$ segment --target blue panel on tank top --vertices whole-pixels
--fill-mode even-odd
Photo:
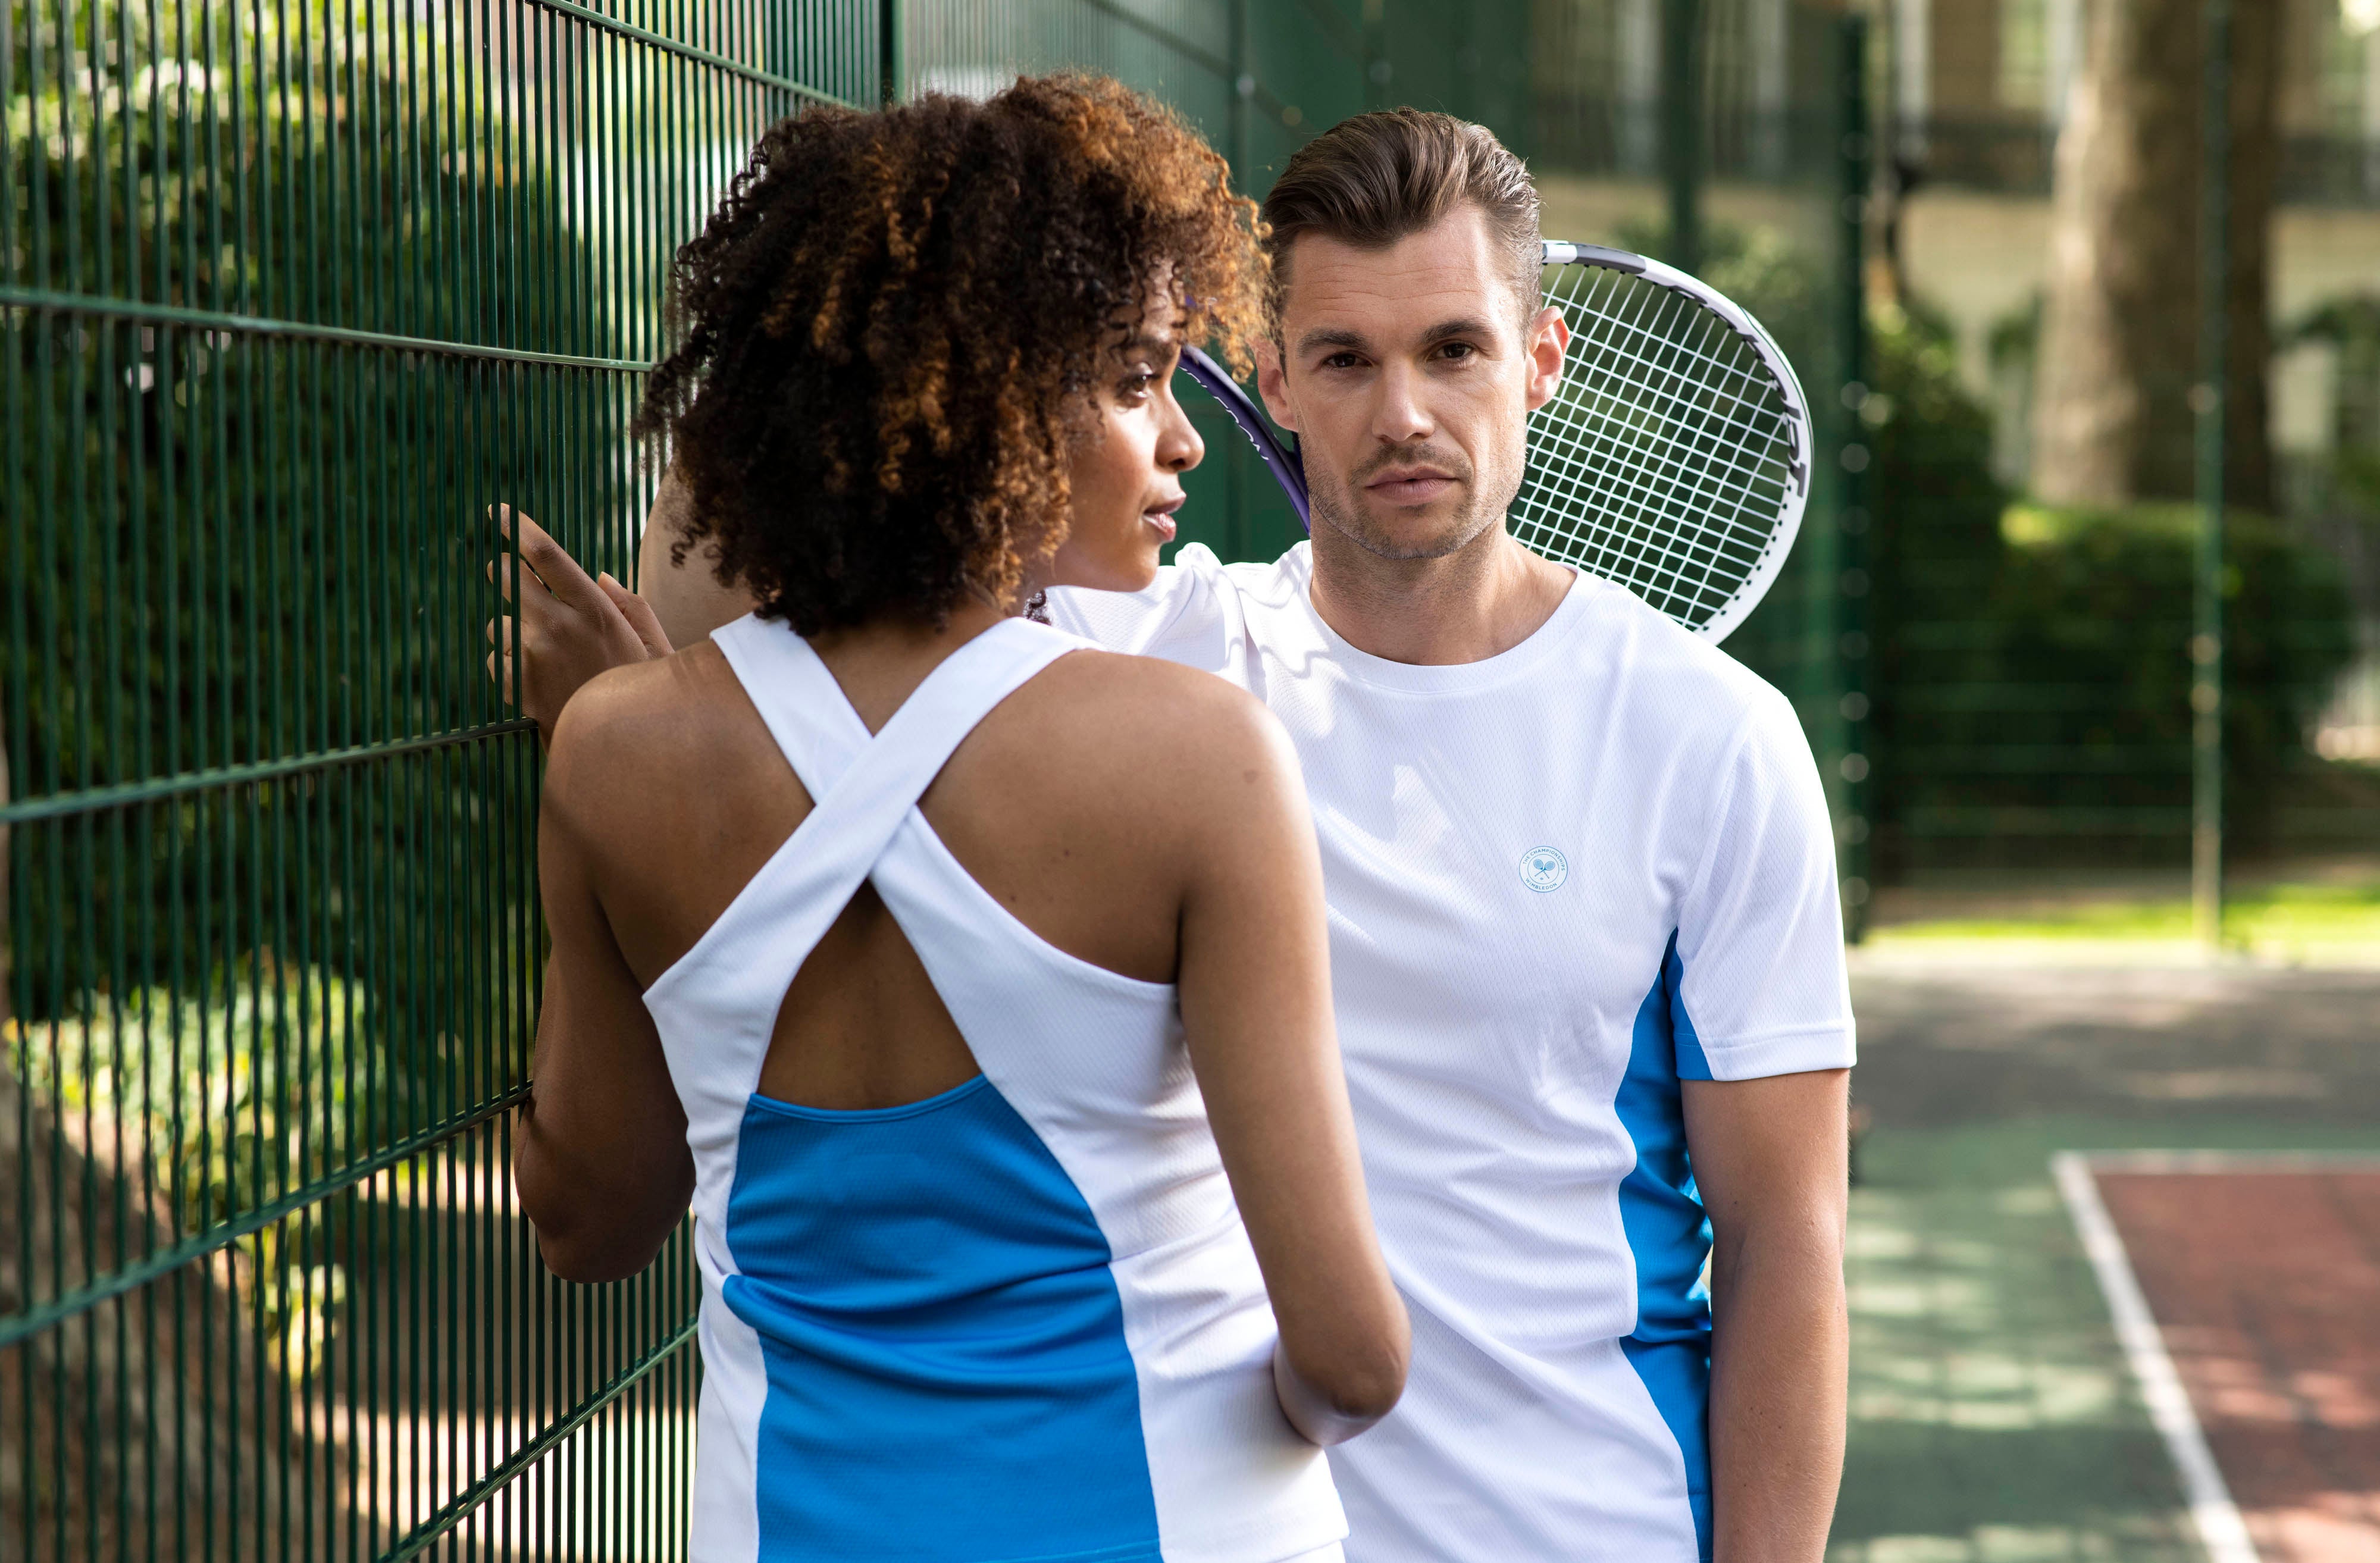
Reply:
[[[1708,1065],[1682,999],[1683,971],[1673,934],[1656,978],[1635,1018],[1631,1055],[1614,1108],[1636,1151],[1636,1164],[1620,1186],[1620,1211],[1637,1277],[1637,1325],[1620,1344],[1680,1446],[1702,1558],[1711,1557],[1707,1425],[1710,1319],[1707,1290],[1700,1278],[1712,1244],[1709,1224],[1694,1180],[1682,1118],[1681,1078],[1709,1078]]]
[[[758,1445],[759,1559],[882,1559],[911,1563],[1062,1558],[1079,1563],[1158,1559],[1159,1533],[1140,1420],[1138,1387],[1105,1239],[1082,1195],[1037,1134],[982,1077],[928,1101],[876,1112],[826,1112],[754,1097],[744,1120],[725,1233],[740,1274],[726,1280],[724,1302],[759,1335],[769,1381]]]

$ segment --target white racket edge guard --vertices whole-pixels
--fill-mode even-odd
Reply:
[[[1789,478],[1785,506],[1755,563],[1734,592],[1694,632],[1715,643],[1724,640],[1759,603],[1772,586],[1794,543],[1808,502],[1814,458],[1815,430],[1806,395],[1790,361],[1768,333],[1737,304],[1697,278],[1646,256],[1610,248],[1573,242],[1541,240],[1541,266],[1582,264],[1618,271],[1685,296],[1721,320],[1761,358],[1777,382],[1798,449],[1787,464]]]

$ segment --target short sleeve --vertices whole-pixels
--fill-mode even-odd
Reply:
[[[1049,589],[1046,601],[1051,624],[1109,650],[1156,657],[1230,677],[1245,637],[1236,596],[1220,561],[1206,545],[1192,543],[1181,549],[1175,563],[1160,568],[1157,580],[1143,591],[1128,593],[1061,587]]]
[[[1784,698],[1765,689],[1745,712],[1745,728],[1730,758],[1712,778],[1706,849],[1680,904],[1672,992],[1681,1075],[1734,1080],[1852,1066],[1855,1057],[1855,1036],[1847,981],[1832,834],[1824,791],[1806,740]]]

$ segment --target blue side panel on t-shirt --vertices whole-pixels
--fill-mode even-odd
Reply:
[[[1105,1238],[1078,1190],[1039,1138],[983,1076],[933,1099],[880,1112],[821,1112],[756,1097],[747,1109],[726,1229],[740,1273],[724,1281],[725,1303],[759,1336],[768,1378],[759,1433],[758,1514],[760,1560],[863,1557],[913,1563],[1001,1557],[1118,1563],[1160,1557],[1158,1522],[1140,1418],[1139,1393]]]
[[[1680,1080],[1712,1078],[1709,1065],[1682,1000],[1682,964],[1672,935],[1658,975],[1636,1017],[1630,1060],[1616,1101],[1617,1114],[1636,1148],[1636,1163],[1618,1191],[1621,1220],[1636,1266],[1638,1326],[1620,1342],[1680,1446],[1684,1463],[1701,1556],[1711,1557],[1709,1472],[1707,1436],[1710,1316],[1708,1293],[1701,1277],[1711,1248],[1710,1227],[1694,1181],[1683,1125]]]

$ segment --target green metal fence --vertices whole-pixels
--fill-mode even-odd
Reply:
[[[0,1042],[0,1556],[19,1559],[680,1556],[697,1387],[694,1273],[682,1232],[646,1275],[611,1287],[568,1287],[542,1272],[509,1191],[509,1112],[523,1097],[540,952],[531,843],[537,748],[482,673],[490,503],[509,501],[546,522],[589,563],[627,575],[648,490],[624,431],[659,345],[664,267],[764,124],[811,101],[876,102],[889,84],[980,91],[1014,70],[1073,64],[1113,71],[1181,104],[1261,191],[1281,155],[1348,111],[1421,101],[1522,130],[1527,0],[1469,6],[1196,0],[18,0],[0,31],[0,713],[6,936]],[[1277,547],[1292,523],[1218,420],[1197,505],[1208,536],[1234,555]]]

